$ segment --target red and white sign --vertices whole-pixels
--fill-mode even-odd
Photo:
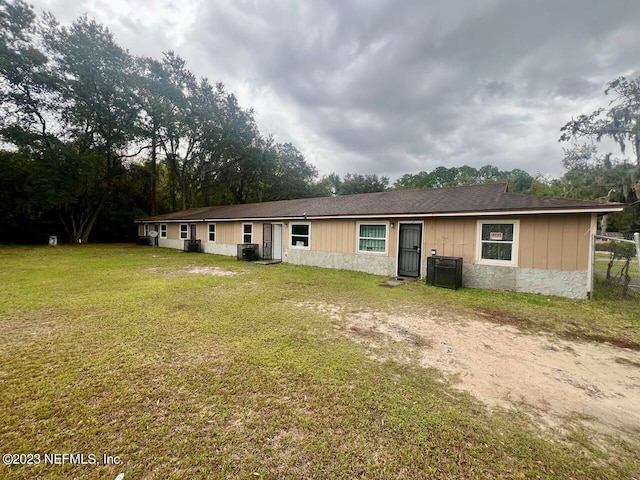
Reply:
[[[503,239],[503,232],[490,232],[489,240],[502,241]]]

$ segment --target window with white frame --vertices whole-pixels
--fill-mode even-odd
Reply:
[[[478,263],[513,266],[517,265],[517,246],[519,225],[519,221],[515,220],[511,221],[478,221]]]
[[[188,225],[186,224],[180,224],[180,239],[188,239]]]
[[[244,223],[242,226],[242,230],[243,234],[242,238],[242,242],[246,244],[250,244],[253,243],[253,224],[251,223]]]
[[[161,224],[160,227],[160,238],[165,239],[167,238],[167,224]]]
[[[383,254],[387,252],[387,225],[382,223],[358,223],[358,252],[365,253],[381,253]]]
[[[308,249],[310,248],[310,223],[290,223],[290,244],[291,248]]]
[[[209,224],[208,227],[208,238],[209,242],[215,242],[216,240],[216,224]]]
[[[144,229],[143,227],[144,232],[144,236],[148,236],[149,234],[149,224],[144,224]]]

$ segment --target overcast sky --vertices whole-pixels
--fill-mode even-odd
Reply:
[[[119,44],[136,54],[160,58],[163,51],[172,50],[187,60],[189,68],[197,75],[225,83],[245,107],[254,108],[260,130],[282,142],[292,142],[322,174],[348,172],[387,175],[393,180],[402,174],[467,164],[476,168],[489,163],[505,170],[517,168],[554,176],[561,175],[562,144],[558,143],[559,130],[571,117],[608,104],[603,91],[607,82],[621,76],[640,76],[640,0],[460,0],[453,2],[422,0],[334,0],[162,0],[30,0],[38,12],[49,10],[64,24],[84,13],[112,29]]]

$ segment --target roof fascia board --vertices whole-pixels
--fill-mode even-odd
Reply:
[[[464,212],[397,214],[379,214],[312,216],[263,217],[210,218],[167,220],[138,220],[137,223],[174,223],[197,222],[223,222],[246,221],[275,221],[336,219],[380,218],[422,218],[445,217],[468,217],[522,215],[553,214],[594,213],[610,213],[623,211],[624,207],[619,207],[614,207],[591,208],[579,209],[549,209],[527,210],[508,210],[477,212]]]
[[[140,224],[149,223],[188,223],[201,222],[206,220],[202,219],[198,218],[200,219],[182,219],[176,220],[170,219],[172,220],[164,219],[155,219],[145,220],[147,219],[133,221],[135,222],[133,223],[142,223]]]
[[[453,212],[425,214],[382,214],[360,215],[324,216],[309,216],[305,219],[337,219],[346,218],[350,219],[365,218],[422,218],[445,217],[467,217],[490,216],[524,215],[545,214],[592,213],[606,213],[619,212],[624,209],[616,207],[614,208],[592,209],[570,209],[548,210],[525,210],[503,211],[471,212]],[[295,217],[295,219],[302,219],[302,217]]]

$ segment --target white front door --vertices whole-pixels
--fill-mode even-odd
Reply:
[[[282,260],[282,224],[273,224],[272,227],[272,256],[273,260]]]

